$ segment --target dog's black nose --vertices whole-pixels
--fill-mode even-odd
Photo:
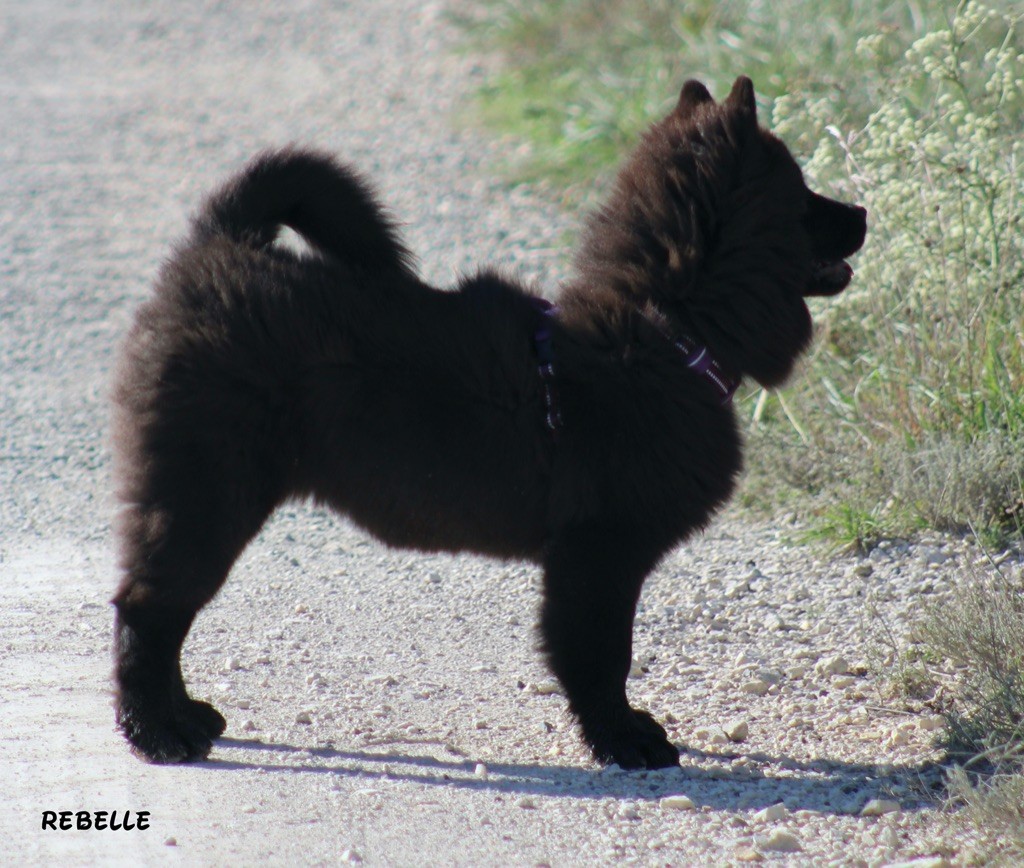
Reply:
[[[847,256],[860,249],[863,244],[866,237],[867,229],[867,210],[861,206],[851,206],[855,227],[852,231],[854,238],[850,241],[854,243]]]

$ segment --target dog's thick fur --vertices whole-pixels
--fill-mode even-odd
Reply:
[[[263,154],[208,201],[161,274],[126,341],[116,376],[113,432],[120,499],[123,579],[116,594],[115,670],[118,724],[138,754],[157,763],[205,757],[226,721],[211,705],[188,697],[180,672],[179,651],[196,614],[217,592],[239,554],[282,500],[309,497],[334,507],[389,545],[531,559],[543,567],[542,646],[596,759],[630,768],[675,765],[679,752],[650,714],[630,708],[626,695],[634,610],[644,579],[664,554],[704,525],[729,495],[742,460],[734,413],[708,381],[689,369],[674,341],[684,335],[705,346],[731,377],[749,376],[767,387],[782,382],[812,335],[805,295],[839,292],[852,274],[842,259],[862,246],[865,211],[811,194],[785,146],[757,125],[752,84],[742,77],[721,105],[696,81],[685,84],[675,111],[651,129],[622,170],[610,200],[586,225],[573,280],[563,288],[555,311],[546,313],[524,287],[487,271],[462,281],[455,291],[438,291],[420,282],[392,225],[359,177],[320,153],[291,149]],[[554,356],[554,376],[540,375],[535,334],[546,323]],[[273,243],[281,226],[291,227],[313,247],[314,255],[300,255]],[[549,386],[562,421],[554,432],[545,425]]]

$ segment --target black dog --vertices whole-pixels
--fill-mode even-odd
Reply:
[[[866,212],[810,193],[785,145],[758,126],[752,82],[741,77],[721,105],[696,81],[685,84],[675,111],[651,129],[619,175],[611,200],[588,223],[576,261],[576,273],[553,308],[511,281],[487,272],[463,280],[455,291],[438,291],[420,282],[394,229],[357,176],[324,155],[295,149],[264,154],[210,199],[163,271],[126,341],[115,384],[114,443],[123,513],[120,528],[124,577],[116,596],[117,722],[139,756],[158,763],[204,758],[227,723],[211,705],[189,698],[180,672],[179,651],[197,611],[215,595],[242,549],[284,499],[310,497],[333,506],[389,545],[533,559],[544,569],[543,648],[596,759],[629,768],[673,766],[680,755],[650,714],[630,708],[626,694],[634,611],[643,581],[662,556],[706,522],[729,495],[742,461],[730,396],[743,375],[769,387],[783,381],[813,332],[804,296],[839,293],[853,274],[843,259],[861,248]],[[281,225],[297,230],[315,251],[303,256],[273,243]]]

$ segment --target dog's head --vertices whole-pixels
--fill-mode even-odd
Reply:
[[[777,190],[782,200],[762,208],[764,213],[787,217],[789,232],[797,229],[792,222],[794,214],[800,215],[799,228],[805,234],[811,254],[811,266],[803,292],[804,296],[834,295],[846,288],[853,274],[852,268],[844,260],[862,247],[866,233],[866,211],[862,207],[846,204],[815,193],[807,188],[801,172],[784,144],[758,125],[754,86],[748,77],[738,77],[726,101],[719,106],[702,83],[692,79],[684,85],[674,112],[663,124],[680,137],[677,146],[700,146],[700,137],[707,131],[707,121],[713,118],[719,119],[734,142],[741,147],[743,187],[763,185],[765,193]]]
[[[812,328],[805,297],[838,294],[848,285],[854,272],[845,260],[863,246],[866,230],[866,210],[816,194],[807,187],[800,169],[783,142],[759,125],[753,85],[749,78],[738,77],[727,99],[717,104],[703,83],[687,81],[672,112],[650,130],[621,171],[611,200],[590,223],[578,262],[583,272],[608,279],[640,303],[655,307],[672,328],[695,333],[733,373],[749,375],[765,386],[778,385],[789,373],[797,356],[809,343]]]

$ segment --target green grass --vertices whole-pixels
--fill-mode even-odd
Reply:
[[[953,805],[962,806],[963,811],[954,815],[955,828],[967,846],[966,858],[961,861],[966,865],[1024,865],[1024,814],[1021,809],[1024,799],[1024,775],[1010,771],[997,771],[980,779],[961,769],[953,769],[950,787]]]
[[[804,541],[824,541],[843,549],[863,553],[869,551],[885,534],[886,528],[875,509],[866,509],[844,502],[838,503],[823,510],[814,525],[798,538]]]
[[[459,18],[477,51],[503,58],[479,93],[477,111],[488,128],[516,137],[525,147],[515,169],[518,179],[551,182],[572,198],[584,198],[593,181],[611,171],[642,129],[671,106],[684,79],[698,77],[716,93],[724,94],[740,71],[755,79],[762,110],[770,112],[776,97],[796,90],[833,101],[854,124],[865,121],[874,102],[873,83],[857,76],[852,87],[846,72],[854,62],[857,39],[883,29],[911,37],[941,18],[931,3],[897,0],[833,0],[810,7],[804,0],[692,0],[686,3],[664,0],[484,0],[475,13]]]
[[[947,734],[945,748],[959,762],[950,771],[949,790],[951,805],[964,808],[953,819],[979,863],[1020,864],[1024,857],[1024,662],[1024,587],[999,568],[988,578],[971,573],[955,591],[952,600],[926,607],[916,628],[923,649],[956,687],[946,703]]]
[[[1014,567],[1005,568],[991,563],[986,571],[968,566],[947,598],[929,597],[920,607],[906,636],[898,636],[881,612],[869,605],[868,655],[889,695],[942,712],[947,723],[940,744],[950,760],[947,781],[948,827],[945,844],[957,853],[957,864],[1024,864],[1024,625],[1024,576],[1013,577]]]

